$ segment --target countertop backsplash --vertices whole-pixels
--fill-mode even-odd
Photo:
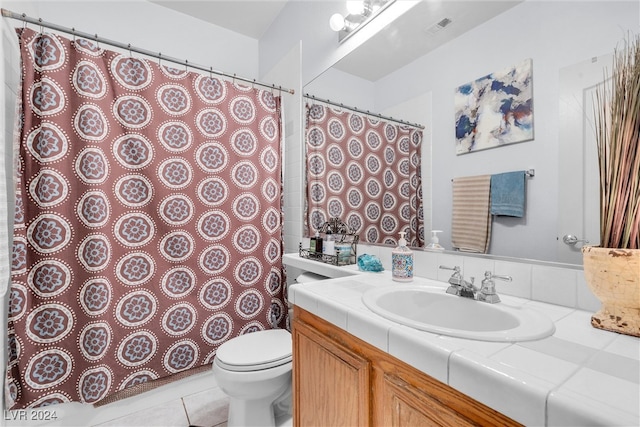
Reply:
[[[440,264],[449,267],[459,266],[465,279],[475,278],[475,285],[478,287],[487,270],[497,275],[509,275],[514,279],[510,282],[496,281],[496,287],[498,294],[510,295],[537,301],[593,312],[599,310],[601,304],[588,288],[582,270],[579,266],[565,264],[501,258],[479,257],[462,253],[459,254],[414,250],[414,276],[447,282],[452,271],[439,269]],[[391,255],[392,247],[358,244],[358,256],[365,253],[378,256],[386,270],[391,270]]]

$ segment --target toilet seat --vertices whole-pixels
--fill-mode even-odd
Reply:
[[[222,368],[231,371],[243,372],[263,370],[283,365],[292,361],[292,344],[291,335],[287,330],[281,329],[274,329],[272,330],[266,330],[245,334],[231,339],[220,346],[216,353],[216,363]]]

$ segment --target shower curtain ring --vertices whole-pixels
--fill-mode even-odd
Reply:
[[[75,45],[76,42],[75,27],[72,27],[71,29],[73,37],[72,44],[73,45]]]
[[[129,56],[130,58],[132,57],[131,44],[129,43],[127,47],[127,48],[129,52]]]
[[[213,68],[214,67],[210,66],[210,70],[209,74],[211,79],[213,79]]]
[[[94,40],[96,43],[97,48],[100,49],[99,40],[98,40],[99,38],[97,32],[94,36]]]
[[[40,35],[42,35],[44,31],[43,28],[42,22],[42,18],[38,18],[38,22],[40,23]]]
[[[26,29],[27,24],[26,17],[27,15],[24,13],[23,12],[21,16],[23,20],[23,29]]]
[[[158,54],[158,65],[161,66],[162,57],[162,53],[160,51]]]
[[[188,61],[189,60],[185,59],[185,71],[188,71]]]
[[[255,88],[256,79],[254,77],[252,84],[252,89],[256,89]]]

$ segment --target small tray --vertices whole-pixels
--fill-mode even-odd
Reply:
[[[352,228],[336,217],[324,223],[318,231],[321,234],[326,235],[327,231],[331,230],[332,235],[335,239],[335,244],[350,244],[351,250],[349,256],[341,256],[339,249],[336,248],[336,255],[318,253],[307,248],[303,248],[301,241],[299,245],[299,253],[300,257],[337,266],[349,265],[356,264],[357,260],[357,245],[359,237]]]

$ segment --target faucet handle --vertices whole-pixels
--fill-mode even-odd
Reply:
[[[486,274],[489,273],[489,278],[493,279],[497,279],[510,282],[513,280],[511,276],[507,275],[497,275],[493,274],[489,271],[485,272],[485,278],[486,276]]]
[[[446,293],[454,295],[460,295],[461,286],[464,280],[461,275],[459,266],[451,267],[440,265],[439,269],[452,270],[455,272],[451,276],[448,281],[449,285],[450,285],[446,291]]]
[[[493,275],[491,271],[485,271],[485,277],[482,281],[482,285],[480,291],[478,295],[478,300],[487,302],[492,303],[496,303],[500,302],[500,298],[496,292],[494,279],[497,279],[507,281],[512,281],[512,277],[504,275]]]
[[[461,285],[463,280],[461,273],[461,270],[459,266],[451,267],[440,265],[439,268],[442,269],[449,270],[453,270],[454,272],[449,279],[449,283],[453,285]]]
[[[512,281],[512,277],[507,275],[495,275],[490,271],[485,271],[484,278],[482,282],[482,292],[486,295],[495,294],[495,284],[494,279],[497,279],[505,281]]]

